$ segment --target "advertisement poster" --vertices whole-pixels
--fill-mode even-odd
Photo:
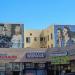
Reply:
[[[22,24],[0,24],[0,48],[23,48],[23,44],[24,38],[23,39],[24,35],[24,31],[23,28],[24,28]]]
[[[70,60],[68,56],[52,56],[54,57],[50,57],[51,61],[51,64],[69,64],[69,60]]]
[[[73,46],[71,45],[75,44],[75,25],[56,25],[54,26],[55,40],[55,47],[64,47]]]

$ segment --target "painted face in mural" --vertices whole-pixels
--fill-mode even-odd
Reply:
[[[62,31],[59,27],[57,31],[58,38],[62,38]]]
[[[3,27],[5,26],[0,26],[0,35],[3,35]]]
[[[7,31],[8,31],[4,25],[3,31],[3,35],[6,35]]]
[[[59,29],[57,32],[58,37],[60,38],[61,37],[61,33]]]
[[[5,28],[5,32],[6,36],[11,37],[11,25],[9,24],[4,25]]]
[[[66,36],[68,33],[68,31],[65,27],[63,30],[63,36]]]
[[[20,34],[20,30],[21,32],[20,27],[21,26],[16,26],[15,31],[15,32],[16,35]]]
[[[62,29],[60,28],[58,28],[57,33],[57,38],[58,36],[57,42],[57,46],[60,47],[62,46]]]
[[[72,46],[70,45],[74,44],[74,42],[71,37],[71,32],[69,27],[64,27],[63,31],[64,41],[64,46]]]
[[[71,35],[69,27],[64,27],[63,32],[63,36],[67,38],[71,39]]]

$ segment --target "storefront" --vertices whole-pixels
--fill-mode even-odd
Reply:
[[[69,69],[71,69],[71,72],[75,72],[75,48],[72,49],[68,51],[68,55],[70,56],[70,65]]]
[[[11,49],[7,48],[9,49],[0,49],[0,75],[62,75],[60,74],[64,71],[65,73],[74,72],[75,72],[75,53],[74,53],[75,51],[73,49],[69,48],[65,49],[58,51],[58,50],[53,48],[49,50],[50,49],[28,49],[30,48],[26,49]]]
[[[33,51],[31,52],[27,52],[25,56],[26,56],[27,62],[24,62],[24,67],[23,74],[26,75],[47,75],[46,66],[46,52],[44,51]]]
[[[6,48],[8,49],[3,48],[5,49],[1,48],[0,51],[0,75],[14,75],[15,71],[18,73],[19,73],[19,75],[21,74],[19,72],[23,71],[21,70],[22,64],[21,66],[20,59],[24,56],[22,56],[24,53],[23,49],[21,52],[19,49],[19,51],[12,49]]]
[[[24,67],[23,74],[26,75],[46,75],[46,70],[45,63],[24,63]]]
[[[48,63],[48,72],[47,73],[51,75],[61,75],[63,73],[61,72],[67,73],[71,72],[70,67],[70,56],[68,56],[68,51],[65,49],[60,49],[62,48],[58,49],[54,48],[56,49],[50,50],[47,51]],[[59,50],[60,50],[60,51],[59,52]],[[49,61],[50,61],[50,62],[49,63]]]
[[[47,75],[46,62],[46,58],[47,60],[46,56],[46,52],[44,49],[43,51],[37,50],[37,51],[29,49],[24,50],[24,49],[19,50],[11,49],[13,50],[7,49],[9,50],[3,49],[1,50],[0,51],[0,61],[1,59],[0,64],[1,64],[0,67],[0,75]]]

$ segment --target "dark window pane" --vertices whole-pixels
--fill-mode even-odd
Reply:
[[[37,41],[37,37],[34,37],[34,41]]]
[[[42,38],[41,36],[40,41],[43,41],[43,37]]]
[[[26,43],[30,43],[30,37],[26,37]]]
[[[48,42],[49,40],[49,34],[48,36]]]
[[[32,33],[30,33],[30,36],[32,36]]]
[[[51,32],[51,39],[53,39],[53,36]]]

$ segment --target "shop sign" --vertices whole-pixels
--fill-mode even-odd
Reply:
[[[45,58],[46,55],[45,52],[30,52],[26,53],[26,58]]]
[[[59,52],[61,51],[57,52],[56,51],[54,52],[50,52],[49,51],[48,56],[67,56],[67,51],[63,51]]]
[[[13,55],[4,54],[0,54],[0,60],[11,59],[9,60],[13,59],[17,59],[17,56]]]
[[[51,58],[51,64],[68,64],[69,62],[69,57],[67,56],[54,56],[52,57]]]

